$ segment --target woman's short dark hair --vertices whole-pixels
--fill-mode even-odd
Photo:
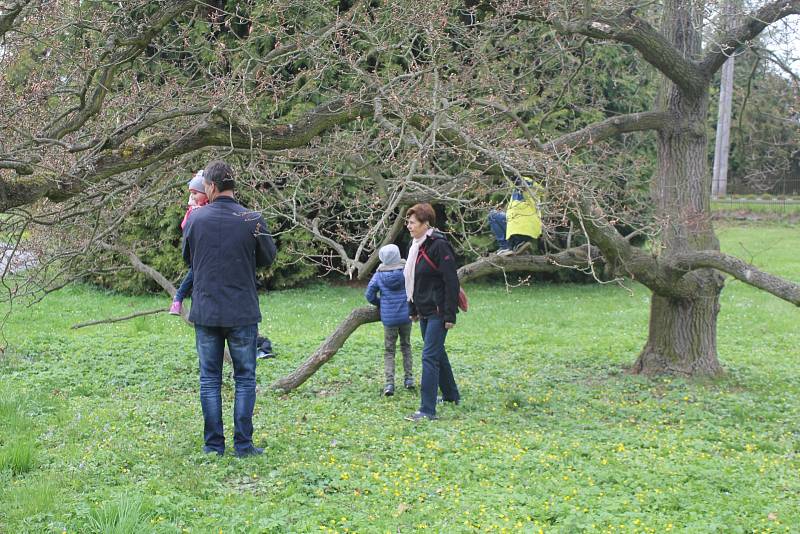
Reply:
[[[432,226],[435,224],[435,219],[436,217],[434,208],[428,203],[418,203],[407,210],[407,217],[414,215],[420,223],[427,223]]]
[[[234,190],[235,182],[233,174],[233,169],[225,162],[220,160],[216,160],[209,163],[206,167],[203,173],[203,177],[206,182],[213,183],[216,185],[218,191]]]

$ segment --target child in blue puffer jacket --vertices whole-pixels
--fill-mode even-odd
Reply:
[[[404,370],[404,385],[406,389],[413,389],[412,362],[410,339],[411,327],[403,271],[406,262],[400,256],[399,248],[392,243],[379,249],[379,257],[382,262],[368,284],[365,296],[370,303],[379,307],[380,316],[384,327],[384,342],[385,346],[384,365],[386,384],[383,391],[383,396],[393,396],[395,389],[394,385],[396,341],[399,334]]]

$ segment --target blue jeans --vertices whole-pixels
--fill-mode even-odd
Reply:
[[[460,400],[460,396],[445,348],[445,341],[448,331],[444,327],[444,321],[442,317],[436,315],[420,319],[420,326],[424,344],[422,354],[421,397],[421,405],[419,411],[427,415],[435,416],[436,412],[436,403],[437,391],[441,388],[443,400],[452,401]]]
[[[247,451],[252,445],[252,436],[253,430],[252,419],[256,394],[256,348],[257,324],[235,327],[209,327],[195,324],[196,345],[199,358],[200,398],[204,421],[204,440],[207,452],[215,451],[221,454],[225,451],[225,439],[223,429],[221,391],[224,347],[226,340],[233,365],[235,386],[234,415],[234,447],[237,452]]]
[[[497,243],[499,249],[513,249],[527,240],[525,236],[513,235],[506,240],[507,224],[507,217],[504,211],[491,210],[488,216],[489,225]]]
[[[175,296],[173,300],[182,302],[187,296],[191,293],[193,285],[193,272],[191,267],[185,276],[176,292]]]

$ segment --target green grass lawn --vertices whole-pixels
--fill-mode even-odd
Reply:
[[[732,280],[723,293],[719,325],[719,351],[727,376],[713,381],[633,377],[624,372],[643,344],[647,327],[648,293],[640,286],[534,284],[507,290],[501,285],[468,285],[471,311],[462,315],[446,343],[463,396],[463,405],[442,407],[439,421],[413,424],[402,419],[418,407],[418,396],[401,390],[394,398],[382,399],[382,331],[379,323],[360,328],[329,363],[297,391],[283,397],[265,390],[267,385],[302,362],[362,297],[361,290],[341,287],[275,292],[262,297],[263,329],[272,337],[278,359],[260,362],[255,441],[266,448],[264,456],[243,460],[203,456],[194,333],[173,317],[161,315],[70,331],[73,323],[169,304],[163,297],[127,297],[76,286],[52,295],[33,308],[15,307],[4,329],[8,346],[0,367],[0,532],[417,532],[797,532],[800,527],[800,311],[789,304]],[[788,225],[726,226],[719,231],[724,249],[799,282],[800,228]],[[230,440],[232,380],[227,376],[223,389]],[[415,374],[419,368],[420,339],[414,330]]]

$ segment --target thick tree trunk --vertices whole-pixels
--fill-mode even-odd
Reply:
[[[706,292],[691,298],[680,298],[652,295],[648,341],[631,370],[635,374],[671,374],[689,376],[714,376],[723,373],[717,357],[716,340],[717,316],[720,308],[719,297],[722,287],[722,276],[710,270],[701,274],[705,279]]]
[[[661,242],[657,244],[661,260],[667,260],[671,256],[699,250],[720,250],[712,225],[710,214],[710,177],[707,171],[707,141],[705,121],[708,114],[709,84],[691,93],[663,77],[657,102],[659,110],[671,114],[675,121],[658,132],[658,169],[652,192],[658,220],[661,226]],[[647,374],[670,373],[686,375],[715,375],[721,372],[716,349],[716,333],[719,298],[723,283],[722,275],[710,269],[692,273],[688,280],[675,277],[673,290],[655,292],[651,299],[650,325],[648,341],[633,368],[633,372]],[[700,51],[700,36],[697,30],[699,13],[697,6],[687,0],[666,0],[662,30],[686,58],[696,58]]]
[[[647,374],[671,373],[690,376],[719,374],[722,370],[717,358],[716,344],[717,316],[719,309],[719,297],[723,284],[722,276],[716,271],[709,269],[691,273],[690,280],[675,278],[675,292],[669,295],[654,293],[651,298],[650,323],[648,341],[633,368],[633,372]],[[697,124],[699,128],[680,131],[662,131],[659,136],[660,176],[655,194],[658,214],[662,224],[661,261],[667,260],[671,256],[699,250],[720,250],[710,219],[709,200],[710,189],[706,175],[706,161],[705,136],[699,132],[702,128],[694,118],[697,108],[705,108],[705,97],[699,102],[694,102],[690,113],[685,109],[683,115],[691,123]]]

